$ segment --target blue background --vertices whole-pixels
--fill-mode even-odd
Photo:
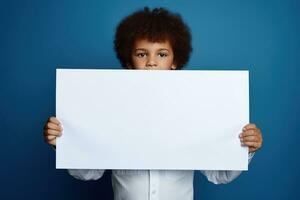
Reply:
[[[121,67],[113,51],[113,38],[116,25],[123,17],[144,6],[162,6],[181,14],[192,30],[194,50],[186,69],[250,69],[250,99],[251,121],[257,124],[262,130],[264,138],[263,148],[256,154],[249,167],[249,171],[242,174],[238,179],[227,185],[215,185],[207,181],[200,173],[196,173],[195,182],[195,199],[289,199],[300,199],[298,184],[300,177],[300,163],[299,148],[300,134],[297,125],[300,113],[299,107],[300,97],[299,82],[300,36],[300,3],[296,0],[279,0],[267,1],[257,0],[241,1],[237,0],[219,1],[210,0],[204,1],[123,1],[119,0],[101,1],[20,1],[1,1],[0,23],[1,27],[0,38],[1,42],[0,87],[1,158],[0,199],[112,199],[112,191],[109,171],[101,180],[85,182],[74,179],[64,170],[55,170],[55,153],[43,140],[42,133],[43,125],[49,116],[55,115],[55,70],[57,66],[94,68]]]

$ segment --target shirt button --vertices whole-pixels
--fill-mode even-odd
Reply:
[[[152,192],[153,195],[157,193],[156,192],[154,189]]]

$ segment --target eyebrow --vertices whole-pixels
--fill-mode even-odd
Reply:
[[[139,48],[135,49],[135,51],[142,50],[143,51],[147,51],[147,49],[142,48]],[[165,48],[161,48],[157,50],[159,51],[164,50],[168,51],[170,50]]]

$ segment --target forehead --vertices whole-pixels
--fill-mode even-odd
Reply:
[[[154,42],[147,39],[136,39],[134,43],[134,49],[150,49],[148,50],[163,49],[172,50],[171,44],[170,43],[168,39],[161,41],[156,41]]]

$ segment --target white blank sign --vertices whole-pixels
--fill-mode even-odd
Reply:
[[[119,70],[93,69],[57,69],[56,80],[56,116],[61,122],[64,128],[62,136],[57,139],[56,162],[56,168],[83,169],[146,169],[221,170],[248,170],[248,147],[242,147],[238,136],[244,126],[249,123],[249,100],[248,71],[218,70]]]

